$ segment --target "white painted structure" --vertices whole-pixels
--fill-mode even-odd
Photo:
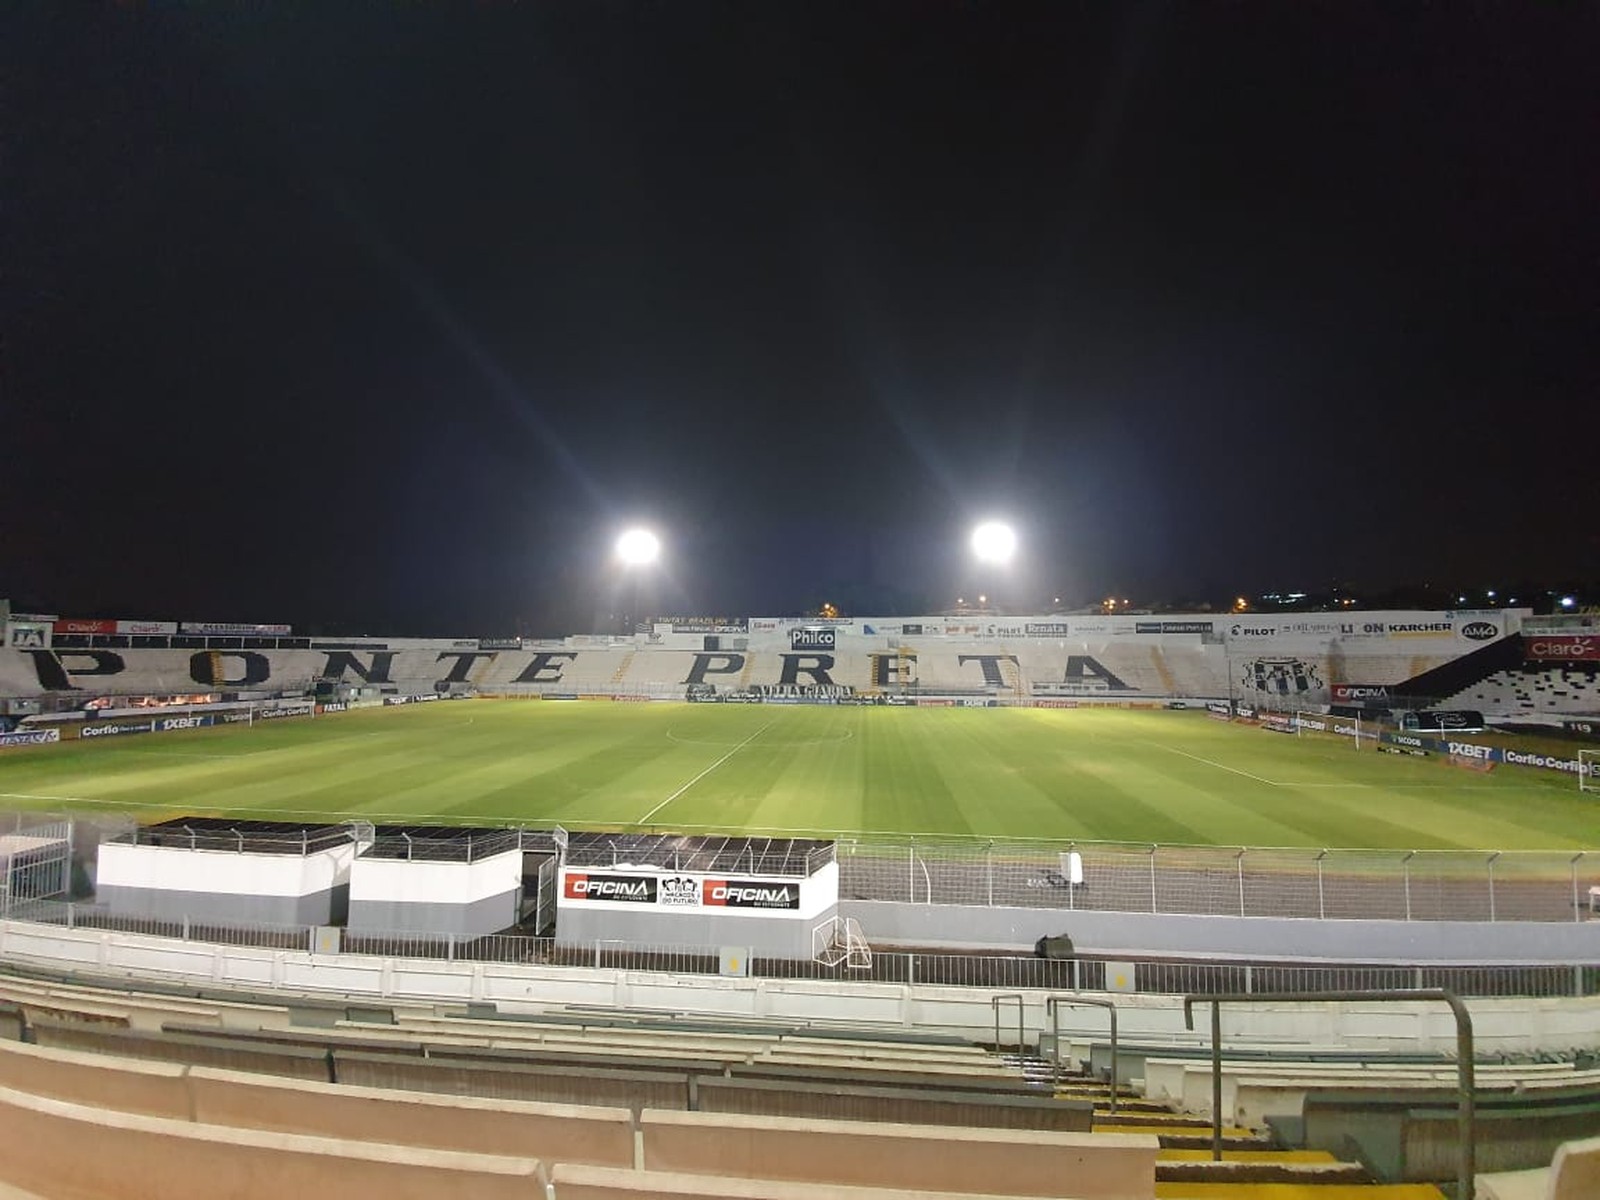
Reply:
[[[223,923],[326,924],[337,919],[342,911],[344,889],[349,885],[356,848],[352,842],[306,853],[265,853],[111,841],[99,847],[96,892],[98,900],[115,913],[165,919]]]

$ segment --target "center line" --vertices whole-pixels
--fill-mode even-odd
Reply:
[[[1237,768],[1221,763],[1157,742],[1149,742],[1149,744],[1156,747],[1256,781],[1267,785],[1276,787],[1282,785],[1276,782]]]
[[[707,775],[714,771],[771,726],[774,721],[770,721],[743,741],[739,743],[720,758],[683,785],[676,791],[659,803],[633,824],[642,825],[668,804],[682,795]]]

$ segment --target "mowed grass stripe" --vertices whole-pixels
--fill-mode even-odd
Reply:
[[[375,710],[236,728],[0,752],[0,806],[50,808],[54,797],[76,797],[124,809],[147,804],[153,817],[178,811],[337,820],[356,815],[477,822],[560,822],[575,827],[626,827],[721,759],[725,760],[652,818],[652,827],[734,832],[799,831],[1346,848],[1592,849],[1600,844],[1600,808],[1563,774],[1511,768],[1478,775],[1429,761],[1359,751],[1328,737],[1284,737],[1190,713],[1101,710],[928,709],[483,701]],[[728,753],[759,729],[763,733],[735,755]]]

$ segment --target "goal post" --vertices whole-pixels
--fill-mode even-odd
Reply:
[[[1578,767],[1578,782],[1580,792],[1600,792],[1600,749],[1579,749],[1577,753]]]
[[[1316,712],[1297,711],[1293,718],[1294,734],[1303,738],[1308,731],[1319,734],[1324,734],[1350,739],[1354,749],[1361,750],[1364,737],[1369,744],[1374,736],[1369,729],[1363,729],[1360,716],[1341,716]]]

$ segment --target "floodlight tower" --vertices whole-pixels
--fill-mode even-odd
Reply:
[[[615,545],[615,555],[629,578],[631,601],[625,623],[625,633],[634,633],[639,617],[639,599],[642,576],[660,559],[661,541],[653,531],[641,527],[626,529],[618,538]]]
[[[997,520],[984,520],[973,529],[970,539],[970,544],[974,557],[994,574],[998,574],[1008,566],[1014,557],[1017,546],[1017,537],[1013,528],[1007,523]],[[988,599],[982,596],[981,602]]]

